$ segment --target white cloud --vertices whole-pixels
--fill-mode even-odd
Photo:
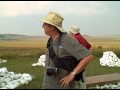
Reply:
[[[30,14],[41,13],[52,10],[57,11],[66,15],[72,14],[85,15],[90,15],[101,14],[105,12],[109,9],[108,7],[104,5],[104,3],[96,1],[71,1],[73,2],[69,1],[70,2],[66,1],[61,1],[63,2],[59,1],[60,2],[56,1],[57,2],[53,1],[4,1],[0,4],[1,5],[0,8],[1,8],[0,11],[1,11],[0,14],[6,16],[10,16],[25,15],[27,14],[28,15]]]
[[[89,15],[102,14],[108,11],[109,9],[109,7],[105,6],[104,3],[96,1],[79,1],[79,2],[71,3],[72,4],[65,8],[65,11],[62,12],[66,14],[74,13],[73,14],[85,15]],[[73,5],[73,4],[74,4],[74,8]]]
[[[2,10],[1,14],[5,16],[12,16],[23,15],[27,14],[38,13],[40,10],[41,9],[45,6],[51,3],[48,1],[5,1],[0,4],[2,5],[1,8],[2,9],[1,12]]]

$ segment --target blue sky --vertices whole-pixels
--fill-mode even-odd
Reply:
[[[115,35],[120,35],[120,1],[0,1],[0,34],[14,34],[33,35],[37,35],[37,36],[41,35],[45,35],[43,29],[41,28],[43,23],[39,22],[39,19],[43,19],[47,14],[50,11],[54,11],[60,14],[64,17],[63,26],[66,32],[68,28],[71,25],[76,25],[80,27],[80,30],[81,34],[85,34],[93,36]]]

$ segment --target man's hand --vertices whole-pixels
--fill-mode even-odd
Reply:
[[[75,74],[73,73],[71,73],[65,77],[64,77],[58,82],[62,83],[61,86],[68,87],[68,86],[70,83],[70,82],[74,80]]]

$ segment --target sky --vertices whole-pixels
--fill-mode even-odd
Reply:
[[[48,13],[48,12],[53,11],[58,13],[64,18],[63,23],[63,28],[66,32],[68,30],[69,26],[73,25],[77,25],[80,29],[80,33],[83,34],[93,36],[115,35],[120,35],[120,1],[0,1],[0,34],[18,34],[34,36],[45,35],[42,26],[43,23],[38,20],[42,20]]]

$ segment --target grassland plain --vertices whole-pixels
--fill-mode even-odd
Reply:
[[[0,41],[0,58],[8,60],[8,62],[3,64],[0,64],[0,68],[3,67],[8,67],[6,68],[10,71],[14,71],[16,73],[28,73],[32,75],[33,76],[33,80],[26,85],[22,85],[17,89],[40,89],[42,85],[43,76],[44,68],[45,67],[32,67],[32,63],[33,63],[37,62],[40,55],[45,54],[46,50],[46,45],[47,39],[43,39],[37,40],[33,39],[35,40],[28,40],[10,41]],[[90,43],[92,44],[93,48],[93,52],[92,52],[94,56],[94,60],[88,65],[86,71],[86,75],[89,76],[105,74],[116,73],[120,73],[120,69],[117,67],[111,67],[113,68],[108,67],[104,67],[99,64],[99,59],[101,58],[104,51],[109,51],[109,50],[113,51],[120,59],[120,41],[113,41],[115,40],[109,41],[103,41],[105,40],[99,41],[92,41],[91,39]]]

